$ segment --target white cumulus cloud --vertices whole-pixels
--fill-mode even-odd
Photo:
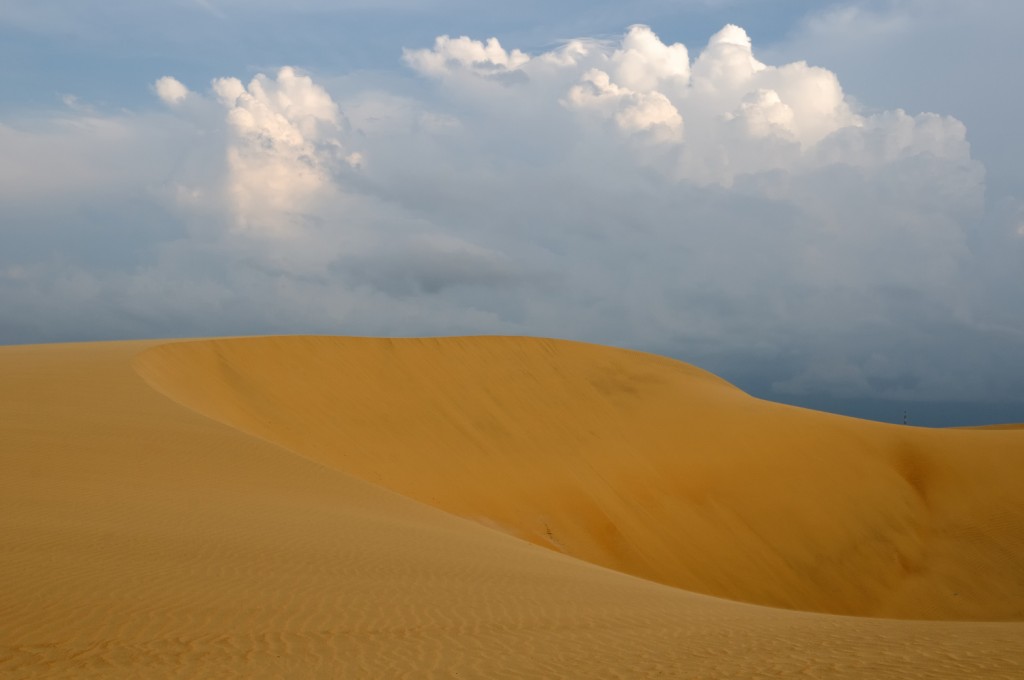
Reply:
[[[188,88],[176,79],[170,76],[164,76],[155,81],[153,86],[156,93],[162,101],[171,106],[176,106],[185,100],[189,94]]]
[[[485,41],[473,40],[465,36],[453,38],[446,35],[437,37],[432,49],[404,50],[404,59],[412,68],[426,75],[439,77],[461,70],[468,70],[481,76],[488,77],[517,70],[530,61],[530,57],[519,50],[506,51],[497,39],[492,37]]]
[[[631,26],[622,40],[621,45],[610,57],[610,61],[613,65],[616,81],[633,90],[646,91],[656,90],[660,87],[667,86],[673,89],[685,86],[688,82],[690,74],[689,54],[686,46],[680,43],[665,45],[649,27],[641,25]]]
[[[226,110],[232,138],[227,151],[228,172],[227,191],[237,230],[278,235],[291,235],[325,192],[330,193],[333,167],[344,160],[345,152],[340,140],[342,117],[338,106],[327,92],[309,77],[297,74],[291,67],[283,67],[273,78],[260,73],[246,85],[236,78],[220,78],[213,82],[214,93]]]
[[[658,130],[660,139],[682,139],[683,120],[677,109],[665,95],[657,91],[638,92],[612,82],[606,72],[596,69],[592,69],[583,74],[581,82],[570,89],[566,101],[568,106],[581,109],[593,109],[613,118],[620,128],[627,132],[649,131]]]

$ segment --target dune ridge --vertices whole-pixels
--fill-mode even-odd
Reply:
[[[760,607],[680,590],[591,564],[483,527],[342,472],[187,408],[152,389],[133,369],[147,362],[151,382],[194,361],[182,342],[142,341],[0,348],[0,678],[636,678],[640,677],[719,678],[1019,678],[1024,667],[1024,624],[855,618]],[[303,342],[268,339],[269,345],[302,352]],[[233,390],[224,391],[224,404],[234,403]]]
[[[1024,432],[1009,430],[932,430],[868,422],[756,400],[702,369],[661,357],[575,342],[511,337],[416,339],[281,337],[164,344],[139,356],[136,369],[158,389],[196,410],[320,462],[442,509],[581,559],[680,588],[759,604],[831,613],[902,618],[996,620],[1024,620]]]

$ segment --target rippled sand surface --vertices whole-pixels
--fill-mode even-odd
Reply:
[[[1017,429],[933,430],[876,424],[757,401],[709,373],[669,359],[580,343],[523,338],[378,339],[291,337],[0,347],[0,677],[194,678],[649,677],[1023,677],[1024,652],[1024,431]]]

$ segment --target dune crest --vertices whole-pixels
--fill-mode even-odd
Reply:
[[[700,369],[662,357],[575,342],[509,337],[406,339],[275,337],[171,342],[147,348],[133,360],[136,371],[157,390],[204,415],[287,448],[320,463],[559,552],[654,581],[735,600],[810,611],[894,618],[1024,621],[1024,432],[1018,429],[932,430],[868,422],[765,402]]]

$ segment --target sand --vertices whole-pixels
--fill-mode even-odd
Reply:
[[[659,357],[578,343],[521,338],[377,339],[292,337],[175,341],[0,347],[0,676],[136,678],[865,677],[1023,677],[1024,666],[1024,429],[931,430],[871,423],[759,401],[700,369]]]

